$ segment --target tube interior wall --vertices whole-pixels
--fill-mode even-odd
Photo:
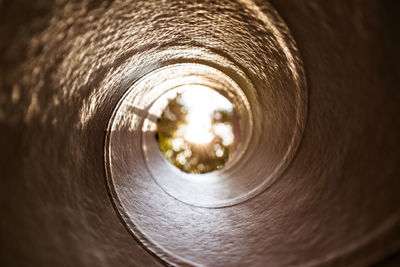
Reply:
[[[212,65],[215,53],[229,59],[235,66],[226,66],[221,69],[235,79],[234,67],[238,66],[259,89],[272,76],[274,84],[283,88],[292,81],[284,79],[290,68],[274,65],[268,59],[285,62],[285,55],[271,48],[276,40],[270,33],[264,31],[259,18],[255,18],[252,1],[85,1],[0,1],[0,164],[2,168],[0,194],[2,217],[0,224],[2,262],[7,266],[128,266],[161,265],[173,261],[169,255],[132,235],[111,200],[107,190],[104,160],[104,146],[108,123],[118,102],[129,87],[146,74],[167,64],[184,62],[188,59]],[[399,251],[400,155],[400,94],[398,88],[400,34],[396,22],[398,6],[388,1],[284,1],[270,0],[271,4],[256,0],[257,6],[266,13],[272,6],[285,21],[303,61],[308,93],[308,116],[301,142],[293,159],[273,185],[244,204],[225,209],[195,209],[180,202],[182,209],[212,222],[214,226],[209,237],[200,240],[199,247],[188,248],[178,243],[171,244],[172,250],[185,252],[191,263],[223,265],[227,260],[245,264],[296,265],[368,265],[376,263]],[[168,231],[191,238],[190,228],[203,227],[187,224],[182,216],[180,225],[172,225]],[[267,96],[260,94],[258,100],[272,112],[292,111],[292,106],[274,106]],[[233,246],[212,247],[225,238],[237,241]],[[264,114],[254,114],[255,118],[262,119]],[[144,218],[149,224],[156,218]]]

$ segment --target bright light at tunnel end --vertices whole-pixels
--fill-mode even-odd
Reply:
[[[195,85],[188,85],[181,88],[181,90],[167,100],[167,104],[160,117],[157,124],[157,136],[160,149],[166,159],[184,172],[193,173],[204,173],[214,171],[220,169],[224,166],[231,156],[233,143],[235,139],[233,130],[234,110],[233,104],[226,98],[216,91],[205,86]]]

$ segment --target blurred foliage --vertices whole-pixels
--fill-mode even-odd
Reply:
[[[229,159],[232,144],[226,145],[223,144],[223,138],[216,134],[211,126],[211,131],[214,136],[210,143],[204,144],[200,144],[188,142],[183,136],[178,135],[178,129],[188,124],[186,119],[188,112],[187,108],[180,103],[180,93],[175,98],[170,100],[166,108],[163,112],[157,123],[157,137],[160,149],[164,156],[174,165],[185,172],[192,173],[205,173],[220,169]],[[224,110],[215,110],[211,117],[212,121],[212,126],[218,123],[222,123],[229,124],[232,128],[232,112]],[[172,144],[180,140],[179,149]]]

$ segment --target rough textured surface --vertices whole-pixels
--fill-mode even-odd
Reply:
[[[214,2],[200,1],[70,1],[4,1],[0,2],[0,163],[2,167],[0,197],[2,216],[0,223],[1,257],[5,266],[137,266],[162,264],[160,260],[149,253],[130,235],[114,210],[107,193],[103,160],[105,130],[113,108],[125,89],[138,77],[159,66],[155,53],[170,45],[196,43],[204,44],[229,54],[229,47],[223,47],[215,36],[204,36],[195,26],[212,27],[225,20],[246,20],[229,12],[237,2],[221,3],[210,18],[204,15],[202,9]],[[269,239],[269,247],[258,247],[258,240],[249,240],[231,249],[245,251],[257,259],[269,254],[268,265],[295,265],[312,264],[362,266],[378,262],[399,249],[400,157],[400,97],[397,80],[399,76],[399,34],[395,11],[398,7],[390,1],[281,1],[271,1],[288,26],[303,58],[309,89],[309,116],[302,143],[294,160],[285,173],[274,186],[233,212],[259,225],[259,240]],[[239,236],[241,222],[218,216],[219,210],[210,210],[221,223],[221,229],[236,226]],[[251,50],[246,34],[260,34],[243,32],[243,40],[232,40]],[[215,30],[226,35],[228,45],[230,31],[241,31],[217,26]],[[207,257],[207,252],[194,250],[202,259]],[[192,27],[193,31],[179,31],[184,25]],[[133,64],[137,67],[135,72],[124,71]],[[230,248],[218,248],[229,257]],[[172,16],[158,16],[165,9]],[[269,213],[269,218],[256,216],[261,213]],[[269,62],[261,62],[254,68],[260,68]],[[155,23],[140,23],[150,19]],[[141,46],[145,38],[148,46]]]

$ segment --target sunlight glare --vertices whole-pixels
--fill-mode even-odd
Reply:
[[[224,97],[215,91],[203,86],[193,85],[186,87],[181,96],[180,102],[186,109],[188,113],[186,119],[188,124],[184,126],[184,137],[189,142],[200,144],[207,144],[211,142],[215,136],[212,132],[212,116],[215,111],[218,110],[232,111],[232,103]],[[233,134],[226,134],[226,131],[223,132],[219,131],[223,134],[219,134],[225,141],[224,134],[230,140],[224,143],[232,143],[232,138]]]
[[[186,172],[193,173],[204,173],[221,169],[231,156],[234,139],[233,122],[234,118],[233,111],[233,104],[221,94],[214,90],[205,86],[197,85],[191,85],[180,88],[174,95],[172,93],[157,125],[157,137],[161,151],[167,159],[177,167]]]

